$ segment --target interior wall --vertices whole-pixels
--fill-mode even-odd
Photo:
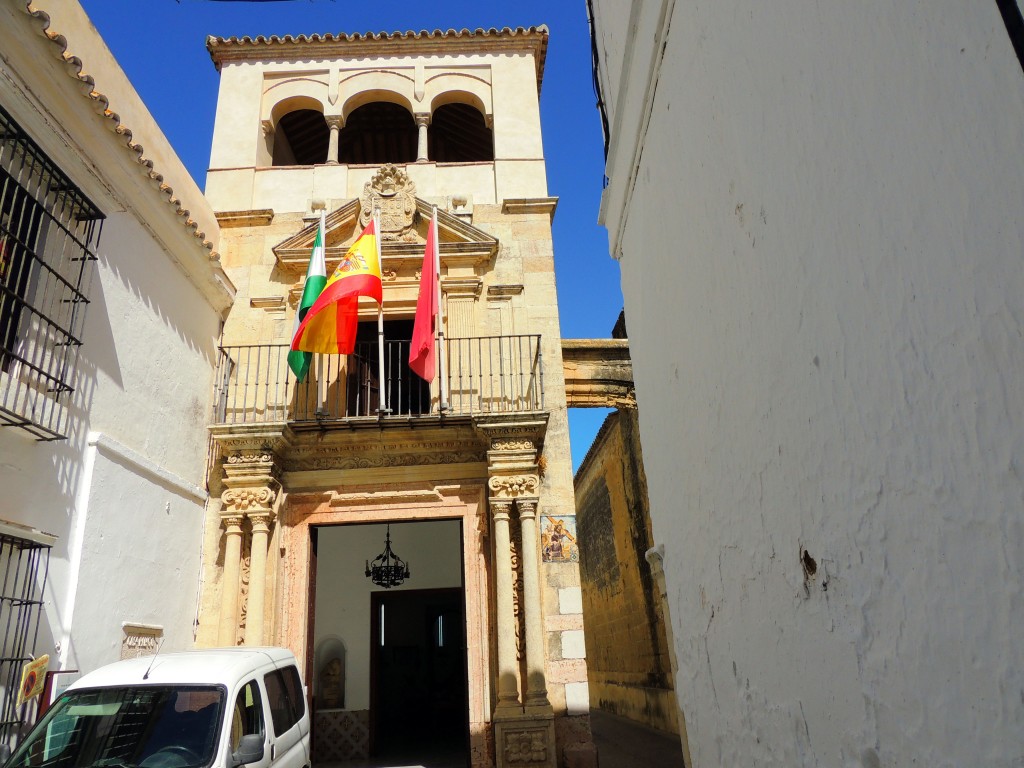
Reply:
[[[365,576],[365,562],[383,552],[386,532],[385,524],[355,524],[319,527],[318,532],[314,648],[318,648],[322,642],[336,638],[343,643],[346,651],[345,710],[364,710],[369,708],[370,631],[370,596],[372,591],[384,591]],[[457,519],[391,524],[392,550],[409,563],[410,579],[392,591],[462,587],[461,523]],[[313,680],[315,694],[319,681]]]

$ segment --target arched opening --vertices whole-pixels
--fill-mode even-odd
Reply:
[[[449,103],[436,108],[432,116],[428,134],[429,147],[428,153],[431,160],[442,163],[449,162],[478,162],[494,160],[493,131],[487,127],[484,117],[478,109],[471,105],[463,103]]]
[[[375,102],[358,107],[347,117],[345,126],[339,133],[339,162],[346,164],[371,164],[394,163],[399,164],[415,162],[417,155],[417,129],[412,115],[402,106],[386,102]]]
[[[329,142],[329,130],[323,114],[315,109],[298,109],[283,115],[277,120],[272,157],[272,166],[307,165],[322,164],[326,162]]]

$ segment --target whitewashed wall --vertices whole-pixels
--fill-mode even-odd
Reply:
[[[0,102],[107,217],[87,293],[90,298],[74,382],[70,437],[65,441],[38,443],[12,429],[0,429],[0,518],[55,534],[38,652],[52,654],[51,666],[87,670],[119,658],[123,621],[162,626],[169,650],[191,647],[199,576],[206,435],[222,310],[230,303],[230,284],[137,158],[87,96],[52,43],[18,3],[0,3]],[[41,1],[34,6],[50,13],[50,29],[64,36],[69,54],[80,56],[99,91],[130,125],[134,137],[199,221],[214,222],[213,214],[77,3]]]
[[[603,216],[621,269],[656,541],[665,545],[668,593],[680,670],[676,683],[696,766],[1018,766],[1024,763],[1024,384],[1024,79],[995,2],[824,4],[793,0],[771,3],[635,3],[641,33],[630,44],[602,28],[603,18],[620,23],[619,4],[600,0],[597,10],[604,84],[622,79],[627,92],[610,93],[626,131],[614,137]]]

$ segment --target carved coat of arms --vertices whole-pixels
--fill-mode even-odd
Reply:
[[[406,173],[392,164],[384,164],[370,181],[366,182],[360,197],[361,209],[359,219],[360,226],[365,227],[373,217],[374,209],[379,207],[381,218],[381,240],[386,241],[418,242],[419,238],[413,227],[414,218],[416,213],[415,183],[410,180]]]

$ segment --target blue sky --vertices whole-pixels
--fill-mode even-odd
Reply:
[[[622,305],[618,265],[608,256],[607,233],[596,223],[604,170],[601,129],[592,85],[590,47],[585,0],[549,0],[412,2],[408,0],[366,3],[349,0],[282,0],[266,2],[214,2],[201,0],[79,0],[200,187],[205,183],[219,79],[205,47],[206,36],[375,32],[548,25],[550,36],[541,96],[541,110],[549,193],[560,198],[554,221],[554,243],[562,336],[566,338],[608,338]],[[574,468],[578,466],[605,416],[605,410],[577,409],[569,411]]]

